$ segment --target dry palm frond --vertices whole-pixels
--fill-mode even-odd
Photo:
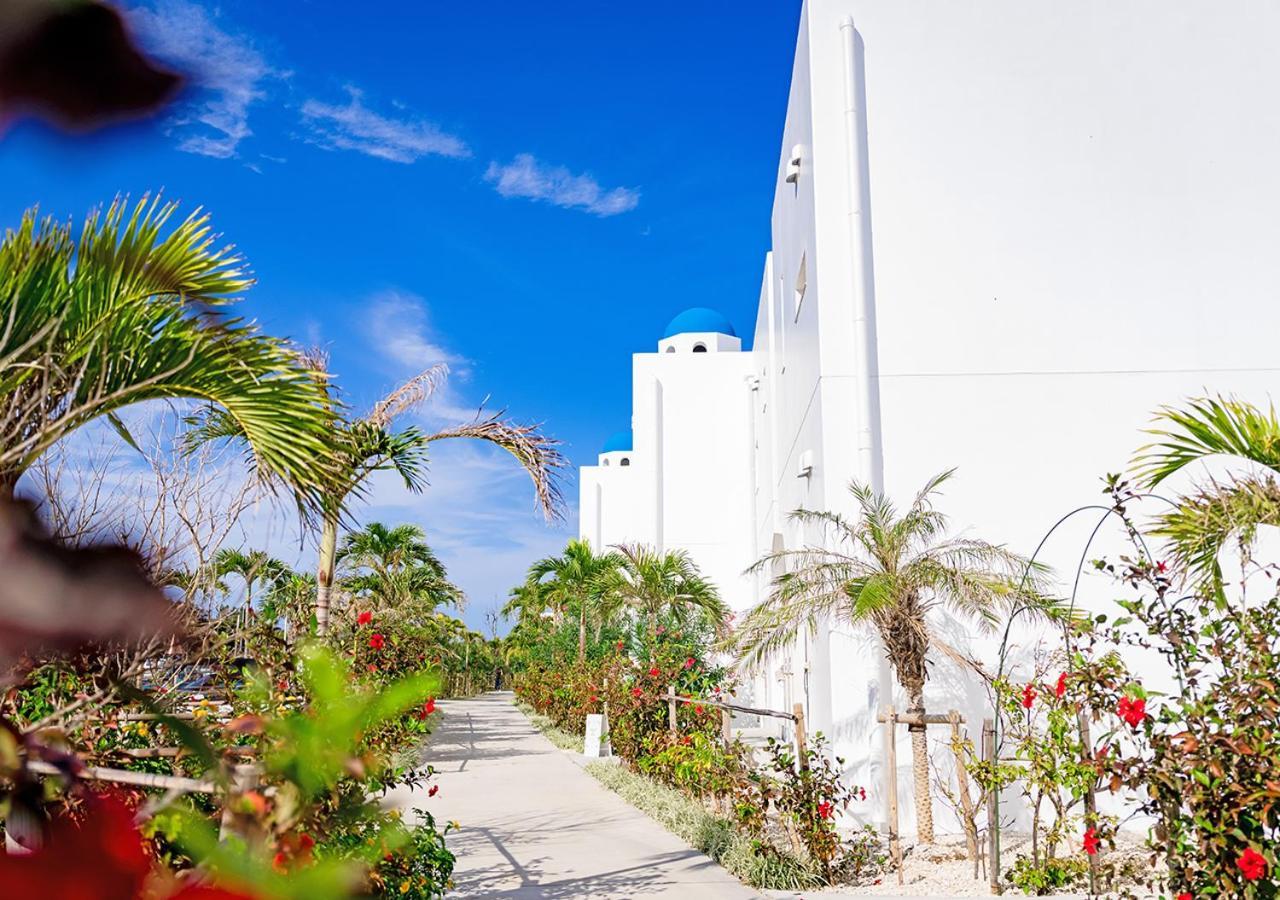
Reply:
[[[381,428],[387,427],[394,418],[421,405],[430,399],[449,374],[448,366],[442,363],[434,365],[406,382],[379,401],[365,418],[370,423]]]
[[[568,467],[568,462],[558,449],[560,442],[543,434],[540,424],[522,424],[503,418],[504,410],[485,416],[482,411],[470,422],[446,428],[425,437],[427,443],[445,439],[462,438],[482,440],[500,447],[516,458],[529,475],[533,483],[538,505],[547,519],[553,521],[563,519],[563,495],[560,481],[562,470]]]

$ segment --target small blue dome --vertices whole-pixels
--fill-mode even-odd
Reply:
[[[737,337],[735,330],[729,320],[719,312],[708,308],[691,308],[681,313],[671,320],[664,333],[664,339],[685,333],[719,333]]]
[[[606,453],[621,451],[631,451],[633,448],[633,439],[631,429],[614,433],[605,443],[601,452]]]

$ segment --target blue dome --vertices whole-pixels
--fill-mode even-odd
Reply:
[[[664,339],[685,333],[719,333],[737,337],[735,330],[729,320],[719,312],[708,308],[691,308],[681,313],[671,320],[664,333]]]
[[[606,453],[621,451],[631,451],[633,448],[633,439],[631,429],[614,433],[605,443],[601,452]]]

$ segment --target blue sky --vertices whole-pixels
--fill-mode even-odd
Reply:
[[[23,122],[0,139],[0,217],[7,228],[33,203],[58,217],[76,217],[115,195],[153,190],[213,212],[216,227],[247,257],[258,281],[241,308],[270,332],[326,347],[348,402],[360,411],[405,377],[437,361],[449,362],[454,378],[423,417],[434,423],[468,417],[482,401],[522,419],[543,421],[576,465],[591,461],[608,433],[628,426],[630,353],[652,348],[669,318],[688,305],[716,306],[748,335],[753,324],[800,2],[648,2],[637,8],[575,0],[551,4],[390,2],[353,17],[350,3],[157,0],[124,9],[146,45],[192,76],[192,87],[158,120],[75,143]],[[466,618],[477,626],[534,557],[555,550],[576,527],[576,482],[566,483],[570,521],[550,529],[535,516],[527,484],[513,466],[475,447],[440,447],[427,496],[415,497],[381,482],[359,518],[420,522],[472,599]]]

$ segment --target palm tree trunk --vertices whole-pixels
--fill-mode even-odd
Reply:
[[[931,844],[935,841],[929,774],[929,767],[926,725],[908,725],[911,740],[913,775],[913,786],[917,825],[917,838],[920,843]],[[906,712],[923,717],[925,713],[922,690],[917,689],[910,692],[911,707]]]
[[[578,660],[580,664],[585,660],[586,633],[586,606],[583,602],[580,612],[578,651]]]
[[[317,588],[314,612],[316,621],[317,634],[324,635],[327,631],[331,591],[336,561],[336,551],[338,527],[338,518],[336,514],[328,514],[324,519],[319,550],[319,556],[317,572]]]

